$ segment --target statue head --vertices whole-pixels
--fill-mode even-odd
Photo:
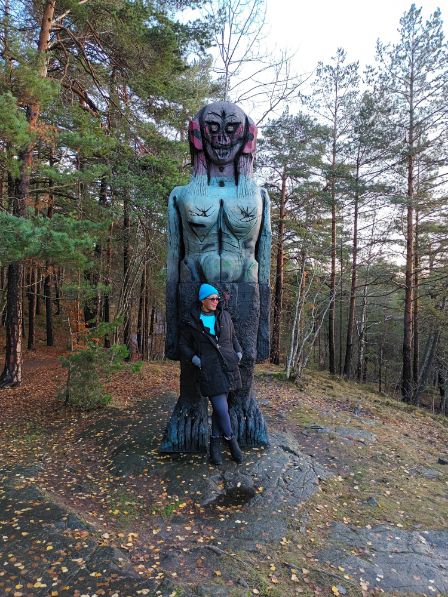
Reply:
[[[211,163],[221,167],[233,163],[237,177],[241,173],[248,175],[252,175],[252,165],[255,152],[257,129],[252,120],[235,104],[228,102],[216,102],[203,107],[190,123],[189,132],[190,147],[195,175],[208,173]]]

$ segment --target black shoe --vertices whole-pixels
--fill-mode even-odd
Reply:
[[[241,463],[243,460],[243,455],[238,444],[237,440],[235,436],[231,436],[230,438],[225,438],[225,439],[227,443],[233,460],[237,462],[237,463]]]
[[[222,465],[221,442],[221,437],[210,437],[210,458],[211,462],[215,465]]]

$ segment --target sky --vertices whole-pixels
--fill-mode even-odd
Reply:
[[[335,52],[338,47],[344,48],[347,52],[348,61],[360,60],[361,66],[373,63],[377,38],[384,42],[398,41],[397,31],[401,17],[413,3],[409,0],[267,0],[267,26],[270,31],[268,41],[280,49],[286,47],[292,52],[296,52],[294,59],[295,70],[300,73],[311,71],[315,68],[319,60],[326,62]],[[414,3],[418,7],[422,7],[423,18],[429,17],[437,7],[441,8],[445,34],[448,38],[448,0],[421,0]]]
[[[411,8],[412,0],[266,0],[266,21],[264,47],[259,48],[262,55],[265,49],[267,56],[278,57],[282,51],[291,56],[291,75],[303,76],[312,73],[316,68],[319,61],[328,62],[339,47],[347,51],[347,62],[360,61],[360,74],[368,64],[374,64],[377,39],[385,43],[395,43],[399,41],[398,29],[400,25],[400,18]],[[439,6],[443,14],[445,35],[448,39],[448,0],[422,0],[414,2],[417,7],[422,7],[422,17],[426,20]],[[241,101],[240,106],[249,112],[257,122],[265,112],[263,100],[259,97],[258,106],[251,102]],[[250,86],[253,65],[244,66],[237,81],[240,80],[244,90],[246,82]],[[197,18],[199,12],[187,9],[182,16],[186,20]],[[271,116],[278,116],[284,110],[284,104],[280,104]],[[301,88],[301,92],[307,92],[308,88],[306,82]],[[242,4],[251,4],[252,0],[241,0]],[[294,105],[290,105],[290,109],[294,113]],[[305,80],[311,81],[311,77],[304,77]],[[217,55],[216,50],[212,50],[212,54]]]

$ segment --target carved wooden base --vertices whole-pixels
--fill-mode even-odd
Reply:
[[[199,390],[197,368],[191,364],[181,363],[180,395],[165,431],[160,448],[160,452],[189,453],[206,452],[209,438],[208,407],[208,399],[202,396]]]
[[[269,445],[269,440],[266,423],[256,401],[255,394],[251,390],[250,397],[241,402],[237,397],[229,396],[229,412],[234,433],[237,436],[240,447],[261,447]]]
[[[176,405],[166,429],[164,435],[159,451],[163,453],[206,453],[209,439],[209,429],[207,408],[207,402],[204,398],[204,405],[194,405],[188,404],[181,396]]]
[[[241,447],[262,447],[269,444],[266,423],[257,403],[253,387],[253,374],[256,361],[265,359],[269,354],[269,288],[251,283],[213,283],[222,294],[233,320],[237,336],[243,351],[243,357],[240,368],[242,383],[242,388],[229,396],[229,410],[233,429]],[[208,399],[201,395],[198,385],[197,369],[193,365],[181,363],[180,396],[167,426],[160,448],[160,452],[207,452],[209,432],[208,415]],[[185,310],[190,310],[196,301],[200,283],[180,283],[178,289],[179,318]],[[174,336],[170,341],[173,355],[175,340]]]

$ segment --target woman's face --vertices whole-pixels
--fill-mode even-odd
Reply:
[[[203,311],[208,312],[212,312],[216,310],[218,305],[219,299],[218,295],[214,294],[210,296],[201,301]]]

